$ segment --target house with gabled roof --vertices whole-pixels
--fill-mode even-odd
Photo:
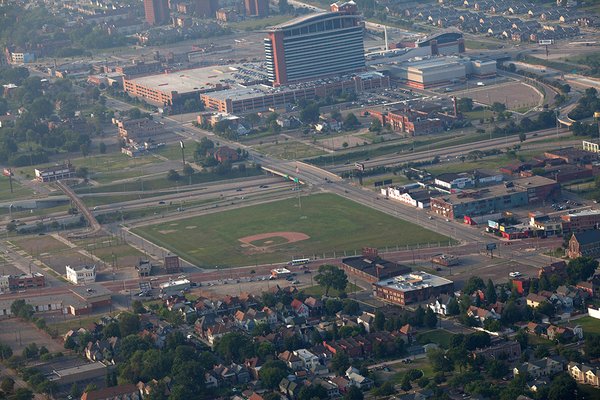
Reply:
[[[310,313],[309,307],[301,301],[297,299],[294,299],[291,304],[291,306],[297,316],[304,317],[308,317]]]

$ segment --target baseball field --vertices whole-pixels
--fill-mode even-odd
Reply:
[[[393,248],[419,244],[434,243],[448,244],[450,239],[444,236],[332,194],[319,194],[301,198],[301,208],[297,199],[285,200],[136,228],[133,232],[153,242],[166,248],[198,266],[206,268],[226,267],[285,262],[295,258],[334,256],[352,255],[364,247]]]

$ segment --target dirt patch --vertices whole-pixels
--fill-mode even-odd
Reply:
[[[311,237],[301,232],[269,232],[266,233],[248,236],[238,239],[242,243],[241,245],[245,250],[246,253],[251,254],[258,253],[273,252],[277,246],[284,245],[309,239]]]
[[[165,235],[177,232],[177,230],[159,230],[158,232],[164,235]]]
[[[193,226],[193,225],[191,226],[186,226],[185,229],[191,230],[197,228],[197,226]]]

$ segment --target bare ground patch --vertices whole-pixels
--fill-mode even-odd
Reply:
[[[241,247],[245,249],[245,252],[249,254],[270,252],[274,251],[277,246],[301,241],[310,239],[310,236],[300,232],[270,232],[266,233],[248,236],[238,239],[241,243]]]

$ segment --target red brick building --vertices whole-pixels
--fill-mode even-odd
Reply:
[[[45,277],[40,273],[34,273],[32,274],[10,275],[8,279],[9,283],[9,289],[13,290],[25,288],[38,288],[45,287]]]
[[[169,20],[169,13],[168,0],[144,0],[144,4],[145,16],[147,23],[151,25],[161,25],[167,23]]]
[[[237,151],[230,148],[226,146],[222,146],[218,148],[217,148],[213,154],[214,158],[220,163],[229,162],[234,162],[238,160],[239,158]]]
[[[591,230],[587,231],[572,234],[567,251],[567,255],[569,258],[588,257],[596,258],[600,256],[600,230]]]
[[[585,210],[580,212],[561,216],[563,233],[579,232],[589,230],[596,229],[600,227],[600,210]]]
[[[246,16],[267,17],[269,14],[269,0],[244,0]]]

